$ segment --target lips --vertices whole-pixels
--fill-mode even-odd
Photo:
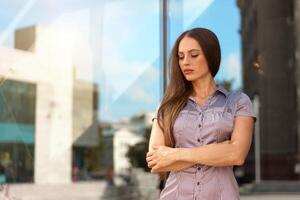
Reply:
[[[185,69],[184,72],[184,74],[189,74],[193,72],[195,70],[189,69]]]

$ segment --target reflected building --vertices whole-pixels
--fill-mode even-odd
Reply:
[[[149,112],[140,112],[133,116],[128,119],[118,123],[108,124],[102,122],[101,126],[103,130],[103,138],[105,141],[105,147],[106,145],[105,154],[107,155],[103,155],[103,164],[106,166],[113,166],[114,172],[117,177],[125,177],[130,175],[130,171],[133,166],[128,156],[129,148],[134,146],[139,143],[145,142],[147,131],[151,130],[152,124],[151,120],[155,113]],[[113,157],[113,160],[110,159]]]
[[[0,134],[1,152],[5,152],[0,159],[2,165],[9,162],[18,165],[2,175],[3,182],[34,182],[39,184],[44,183],[71,183],[72,172],[74,165],[84,170],[92,170],[98,167],[89,164],[97,152],[95,149],[98,145],[99,138],[97,121],[98,99],[97,86],[93,83],[76,79],[74,66],[72,59],[71,43],[67,39],[69,32],[53,27],[42,27],[34,26],[17,30],[15,36],[15,49],[0,47],[1,72],[0,102],[1,106],[0,123]],[[9,174],[8,179],[4,178],[7,174]]]
[[[73,100],[73,138],[72,145],[73,143],[72,160],[72,173],[73,181],[80,180],[84,180],[94,178],[93,174],[99,170],[100,164],[100,151],[99,147],[100,143],[99,131],[97,114],[98,112],[98,90],[97,85],[87,81],[79,80],[74,79]],[[77,170],[78,174],[75,174]]]
[[[115,175],[122,176],[130,175],[130,170],[132,166],[127,156],[127,152],[128,152],[130,146],[133,146],[140,142],[141,142],[145,139],[142,136],[137,134],[129,129],[124,127],[118,130],[114,133],[113,142],[113,157],[114,171]]]
[[[241,20],[241,27],[240,31],[242,46],[242,62],[243,90],[254,100],[254,105],[257,109],[258,120],[256,124],[255,131],[254,144],[251,149],[248,160],[245,166],[254,180],[261,185],[256,189],[269,190],[290,190],[299,186],[293,187],[289,185],[285,185],[286,181],[294,181],[295,185],[299,181],[300,165],[300,142],[299,138],[300,130],[300,102],[299,53],[299,20],[300,6],[299,1],[287,0],[288,1],[257,0],[251,1],[241,0],[237,0],[237,4],[240,10]]]
[[[0,176],[1,178],[0,183],[11,182],[32,182],[33,176],[34,139],[35,119],[35,113],[36,85],[32,83],[13,80],[7,80],[0,89],[0,163]],[[8,102],[10,106],[7,106]]]

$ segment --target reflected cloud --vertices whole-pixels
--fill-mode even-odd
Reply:
[[[19,24],[22,19],[23,21],[24,16],[29,12],[36,2],[38,0],[28,0],[22,8],[18,12],[10,22],[6,29],[0,34],[0,45],[2,45],[9,36],[14,33],[15,30]]]
[[[241,82],[242,81],[241,78],[242,74],[241,70],[240,55],[240,54],[236,52],[234,53],[230,53],[225,59],[224,65],[224,69],[223,69],[225,74],[224,77],[226,80],[233,79],[233,88],[235,88],[240,85],[242,85]]]
[[[215,0],[193,0],[185,1],[181,0],[183,1],[178,1],[170,2],[171,9],[169,14],[172,18],[172,20],[177,19],[183,20],[183,28],[186,29],[201,15],[205,12],[214,1]]]
[[[154,66],[149,66],[146,71],[142,76],[141,79],[144,81],[139,81],[139,84],[134,84],[130,90],[129,91],[128,95],[132,100],[134,102],[139,102],[147,104],[155,104],[155,99],[156,99],[153,95],[153,91],[149,91],[150,90],[149,86],[154,85],[157,83],[157,79],[154,77],[159,77],[159,69]],[[148,90],[147,89],[148,86]]]

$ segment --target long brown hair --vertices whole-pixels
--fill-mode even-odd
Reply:
[[[198,42],[201,47],[203,51],[208,64],[209,70],[213,77],[218,73],[221,58],[221,54],[220,47],[218,39],[215,34],[211,31],[207,29],[203,28],[193,28],[195,29],[188,30],[182,33],[176,40],[170,55],[169,62],[169,73],[170,81],[167,87],[163,98],[160,104],[158,111],[158,123],[160,127],[163,131],[166,144],[166,146],[174,147],[175,143],[173,135],[173,126],[176,119],[180,111],[183,109],[187,102],[189,95],[192,93],[193,89],[191,82],[186,80],[180,68],[179,64],[178,51],[178,47],[181,40],[186,36],[194,39]]]

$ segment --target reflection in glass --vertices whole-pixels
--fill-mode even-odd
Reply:
[[[126,153],[130,147],[144,140],[146,131],[150,128],[152,113],[158,104],[161,94],[161,68],[159,22],[161,15],[159,1],[118,0],[112,1],[98,1],[94,0],[84,1],[33,1],[0,2],[0,144],[0,183],[21,182],[58,185],[82,181],[100,180],[98,184],[106,186],[105,178],[112,185],[118,186],[128,182],[132,165]],[[119,145],[113,146],[117,140]]]

